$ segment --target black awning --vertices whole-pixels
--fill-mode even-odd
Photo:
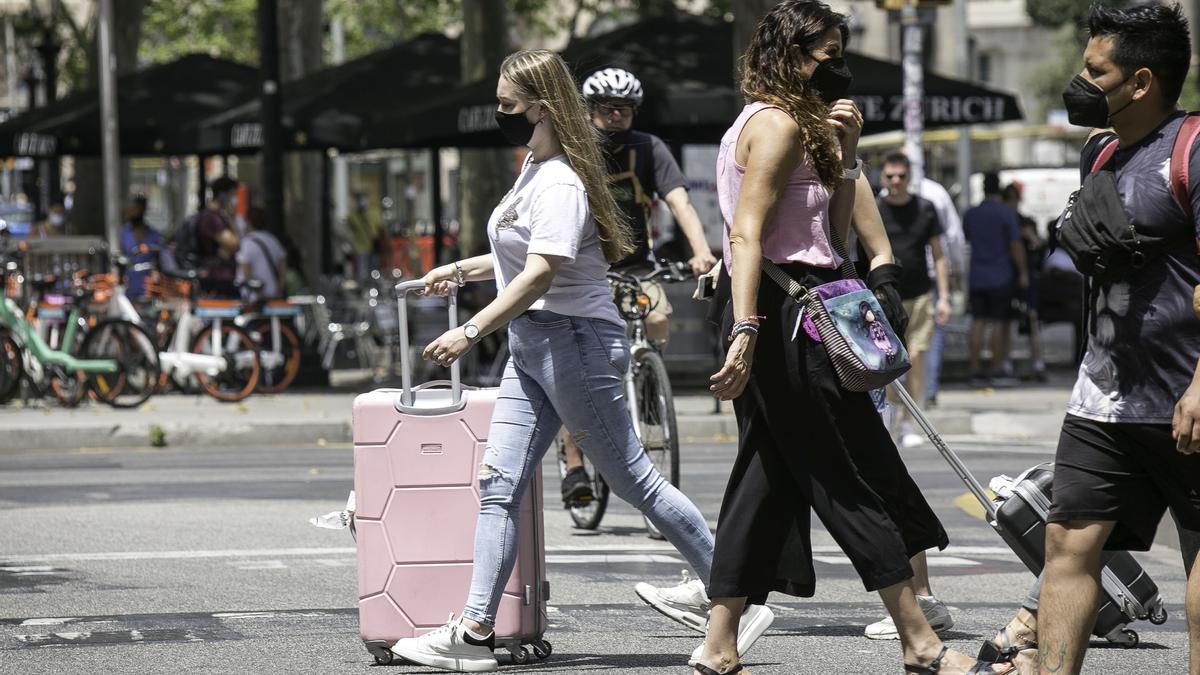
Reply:
[[[623,67],[641,79],[646,98],[634,123],[635,128],[662,136],[668,142],[716,144],[743,106],[743,96],[733,81],[732,24],[713,18],[677,13],[657,17],[571,44],[562,54],[580,81],[602,67]],[[505,144],[491,117],[495,108],[495,77],[488,77],[417,106],[380,110],[364,136],[367,147],[485,147]],[[925,72],[926,128],[1020,120],[1024,118],[1014,95]],[[849,94],[858,101],[866,120],[865,134],[903,129],[902,68],[900,64],[849,52],[847,60],[856,77]]]
[[[292,150],[338,148],[344,150],[363,149],[369,119],[379,110],[407,109],[432,92],[455,88],[458,84],[460,68],[458,42],[442,35],[422,35],[400,44],[311,74],[294,82],[284,84],[282,88],[284,147]],[[256,99],[202,121],[199,125],[199,134],[206,148],[233,148],[240,152],[257,152],[262,142],[260,102]]]
[[[194,154],[200,149],[197,135],[186,133],[192,122],[232,107],[257,94],[258,69],[221,59],[197,54],[121,76],[117,81],[120,151],[122,155]],[[30,111],[0,124],[0,155],[46,157],[65,155],[98,155],[102,152],[99,89],[88,89],[70,95],[48,106]]]

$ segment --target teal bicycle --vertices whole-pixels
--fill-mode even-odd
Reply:
[[[81,309],[86,292],[79,291],[74,302],[62,306],[64,324],[58,348],[52,347],[26,318],[15,301],[7,297],[0,299],[0,403],[12,400],[24,381],[38,398],[49,391],[64,405],[75,406],[90,392],[98,399],[114,407],[129,408],[140,406],[156,391],[160,370],[158,356],[153,340],[145,329],[126,320],[104,319],[89,327]],[[20,274],[16,257],[9,257],[0,268],[0,289],[8,276]],[[33,284],[41,290],[53,283],[53,279],[36,279]]]

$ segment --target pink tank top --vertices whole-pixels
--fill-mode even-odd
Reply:
[[[779,200],[771,220],[763,226],[761,243],[763,256],[776,263],[800,262],[814,267],[835,268],[843,262],[832,250],[829,237],[829,194],[812,167],[811,158],[806,156],[802,164],[794,170]],[[723,248],[725,266],[730,270],[732,261],[729,236],[745,170],[736,160],[736,147],[741,131],[752,116],[764,109],[776,106],[761,102],[754,102],[747,105],[723,137],[719,149],[716,167],[718,198],[724,224]]]

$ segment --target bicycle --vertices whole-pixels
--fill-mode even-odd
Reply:
[[[657,280],[672,282],[684,281],[691,278],[690,267],[681,263],[665,263],[648,274],[640,276],[610,271],[608,277],[619,313],[627,323],[630,340],[630,365],[623,378],[626,400],[637,436],[650,460],[672,485],[678,487],[680,483],[679,443],[672,391],[661,352],[646,336],[645,317],[655,308],[650,297],[643,291],[642,284]],[[582,459],[592,483],[593,500],[568,505],[568,510],[577,529],[597,529],[606,510],[609,496],[609,486],[585,454]],[[559,461],[560,479],[566,475],[565,448],[561,435],[556,440]],[[643,515],[649,537],[663,539],[657,528]]]
[[[169,383],[186,392],[188,379],[194,377],[206,394],[221,402],[238,402],[251,395],[259,385],[262,369],[258,346],[253,338],[235,323],[242,314],[242,303],[235,299],[207,299],[199,297],[199,273],[195,270],[166,270],[161,263],[161,251],[151,251],[159,255],[159,263],[142,263],[175,283],[163,284],[155,280],[147,284],[156,288],[172,287],[171,297],[161,300],[179,302],[173,325],[166,316],[170,312],[160,312],[155,332],[159,335],[159,357],[163,365],[158,389],[164,389]],[[138,314],[132,304],[125,298],[114,306],[123,315]],[[210,322],[191,339],[196,327],[206,320]],[[286,365],[286,361],[280,358],[280,363],[275,365]]]
[[[72,288],[75,302],[49,308],[62,313],[62,331],[58,349],[52,347],[36,326],[26,319],[14,300],[5,296],[0,303],[0,352],[5,356],[0,380],[0,401],[10,400],[23,380],[37,397],[43,395],[47,381],[55,397],[65,406],[77,405],[89,390],[102,401],[113,407],[128,408],[140,406],[154,393],[159,375],[159,362],[152,338],[144,328],[122,319],[105,319],[90,327],[84,319],[81,306],[89,292],[76,284]],[[6,277],[17,274],[19,267],[14,256],[4,262],[0,275]],[[54,285],[54,277],[39,277],[32,280],[39,293]]]

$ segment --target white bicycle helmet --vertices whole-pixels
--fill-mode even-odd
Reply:
[[[590,100],[597,99],[610,99],[629,100],[635,105],[640,105],[643,100],[643,90],[640,81],[633,74],[626,70],[618,68],[607,68],[591,74],[583,84],[582,91],[585,97]]]

